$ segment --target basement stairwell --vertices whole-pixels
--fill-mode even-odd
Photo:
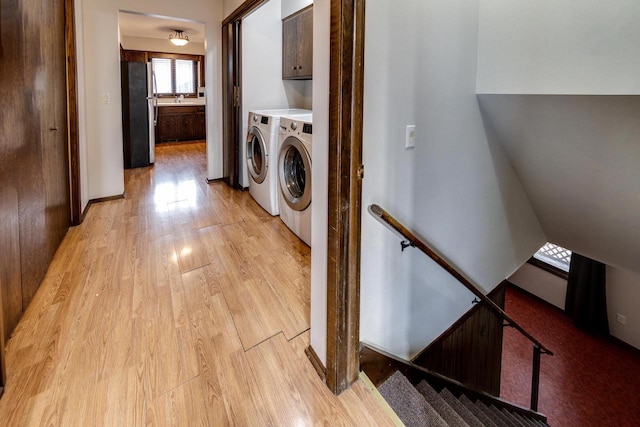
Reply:
[[[537,412],[540,371],[540,356],[554,354],[510,317],[495,301],[500,300],[500,296],[487,296],[425,243],[378,205],[371,205],[368,210],[379,221],[401,235],[405,240],[401,242],[402,251],[409,247],[418,249],[434,261],[475,295],[475,306],[439,338],[409,362],[363,342],[360,351],[360,366],[404,424],[408,426],[515,426],[547,426],[547,417]],[[498,398],[501,367],[502,328],[506,326],[511,327],[527,339],[533,345],[533,359],[530,408],[525,408]],[[504,288],[502,288],[502,305],[504,301]]]

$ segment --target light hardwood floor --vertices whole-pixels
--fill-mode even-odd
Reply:
[[[157,148],[157,165],[125,172],[126,199],[92,205],[83,225],[71,229],[61,245],[36,296],[7,345],[8,378],[5,396],[0,400],[0,426],[42,425],[65,426],[210,425],[275,425],[391,425],[391,421],[363,383],[359,383],[336,399],[324,386],[303,353],[309,341],[309,299],[310,250],[278,220],[261,209],[246,192],[233,191],[222,183],[206,184],[204,143],[192,143]]]

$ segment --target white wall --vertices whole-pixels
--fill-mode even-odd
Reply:
[[[512,273],[546,241],[545,237],[515,174],[501,149],[487,135],[475,95],[478,22],[478,2],[458,0],[445,2],[435,0],[402,2],[402,6],[381,0],[369,0],[366,11],[364,121],[364,165],[363,207],[376,202],[424,238],[487,293]],[[364,211],[362,228],[361,338],[402,357],[412,357],[441,333],[471,306],[472,295],[414,249],[400,253],[400,238]],[[416,148],[405,151],[405,126],[416,124]]]
[[[313,161],[312,176],[312,235],[313,249],[311,255],[311,331],[310,343],[322,362],[326,366],[326,325],[327,321],[326,312],[327,283],[328,193],[328,167],[318,167],[318,165],[328,165],[329,88],[329,65],[330,51],[329,47],[330,33],[330,0],[316,0],[314,4],[313,21],[313,70],[314,76],[313,83],[313,134],[312,157]]]
[[[280,17],[281,9],[281,0],[271,0],[242,20],[242,104],[243,108],[242,117],[243,129],[240,136],[241,158],[241,170],[240,183],[244,188],[249,186],[246,162],[246,147],[245,140],[248,129],[247,123],[249,111],[264,109],[273,109],[290,108],[282,78],[282,29]]]
[[[222,174],[222,153],[221,104],[220,90],[221,86],[221,37],[222,3],[208,0],[186,0],[179,2],[158,2],[151,0],[121,0],[106,2],[99,0],[82,0],[80,6],[82,14],[77,20],[82,22],[82,63],[78,65],[85,85],[79,88],[80,104],[85,103],[85,108],[80,110],[80,122],[81,150],[86,149],[87,157],[86,161],[87,179],[82,185],[87,187],[87,198],[92,199],[122,194],[124,190],[124,178],[122,144],[122,131],[118,31],[118,10],[153,14],[191,20],[206,23],[206,55],[205,68],[207,76],[207,137],[208,179],[219,178]],[[110,94],[110,104],[102,104],[102,94]]]
[[[501,0],[480,0],[480,19],[477,87],[478,93],[565,94],[640,94],[640,24],[640,3],[636,0],[612,0],[605,3],[596,1],[554,0],[523,1]]]
[[[86,103],[84,93],[86,93],[85,78],[85,70],[84,39],[83,10],[83,5],[82,1],[74,1],[74,8],[76,31],[77,78],[78,141],[80,180],[80,192],[81,210],[84,210],[90,200],[89,193],[89,184],[87,142],[86,109]]]
[[[157,52],[172,53],[196,55],[205,55],[205,45],[202,43],[191,41],[185,46],[181,47],[177,46],[170,42],[168,38],[161,39],[145,37],[121,36],[120,42],[125,50],[135,50]]]
[[[607,277],[607,308],[611,335],[639,349],[640,349],[640,312],[637,307],[640,307],[640,274],[634,273],[620,269],[608,266],[606,271]],[[626,318],[626,324],[622,325],[615,320],[618,313],[623,314]]]
[[[637,188],[640,178],[640,145],[637,137],[640,133],[640,96],[490,95],[478,95],[486,122],[495,130],[495,137],[507,154],[532,204],[549,241],[609,265],[640,273],[640,229],[637,222],[640,217],[640,195]]]
[[[565,303],[567,284],[567,280],[546,271],[526,262],[521,268],[508,278],[510,282],[543,300],[544,300],[564,311]]]
[[[309,5],[313,4],[313,0],[284,0],[282,3],[281,14],[281,18],[284,18],[308,6]]]

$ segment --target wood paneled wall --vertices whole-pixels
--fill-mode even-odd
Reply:
[[[3,321],[2,338],[7,340],[37,290],[47,270],[49,264],[70,223],[69,180],[67,118],[67,104],[64,0],[0,0],[0,42],[2,49],[0,56],[0,99],[3,103],[0,109],[0,216],[2,223],[0,230],[0,242],[2,249],[0,260],[0,289],[2,297],[1,317]]]
[[[485,305],[481,303],[474,307],[414,359],[415,364],[459,381],[467,386],[479,391],[485,391],[497,397],[500,393],[500,379],[502,352],[502,342],[503,330],[501,318]],[[505,287],[503,282],[489,296],[499,307],[504,308]]]

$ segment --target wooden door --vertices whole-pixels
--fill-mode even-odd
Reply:
[[[22,52],[25,60],[23,93],[32,99],[25,99],[26,115],[23,122],[17,125],[27,128],[22,151],[24,155],[20,176],[19,199],[23,310],[27,307],[39,287],[57,247],[68,228],[70,220],[69,198],[67,143],[64,7],[64,0],[53,0],[45,2],[30,0],[23,3],[23,16],[18,19],[23,23],[24,33]]]
[[[47,258],[46,263],[47,267],[68,230],[70,223],[70,198],[67,109],[66,58],[65,35],[64,31],[65,21],[64,0],[54,0],[52,9],[47,12],[48,28],[56,29],[50,35],[44,36],[50,47],[50,57],[45,60],[47,64],[51,64],[51,92],[52,102],[46,103],[53,106],[51,119],[51,123],[45,123],[45,137],[42,142],[43,146],[43,172],[45,196],[45,208],[44,215],[45,219]]]
[[[0,0],[1,21],[0,36],[0,98],[7,108],[0,109],[0,216],[2,223],[0,238],[4,254],[0,258],[1,316],[0,343],[9,338],[21,314],[25,310],[42,281],[51,260],[70,223],[69,177],[67,145],[67,118],[65,53],[64,0],[37,1]]]

